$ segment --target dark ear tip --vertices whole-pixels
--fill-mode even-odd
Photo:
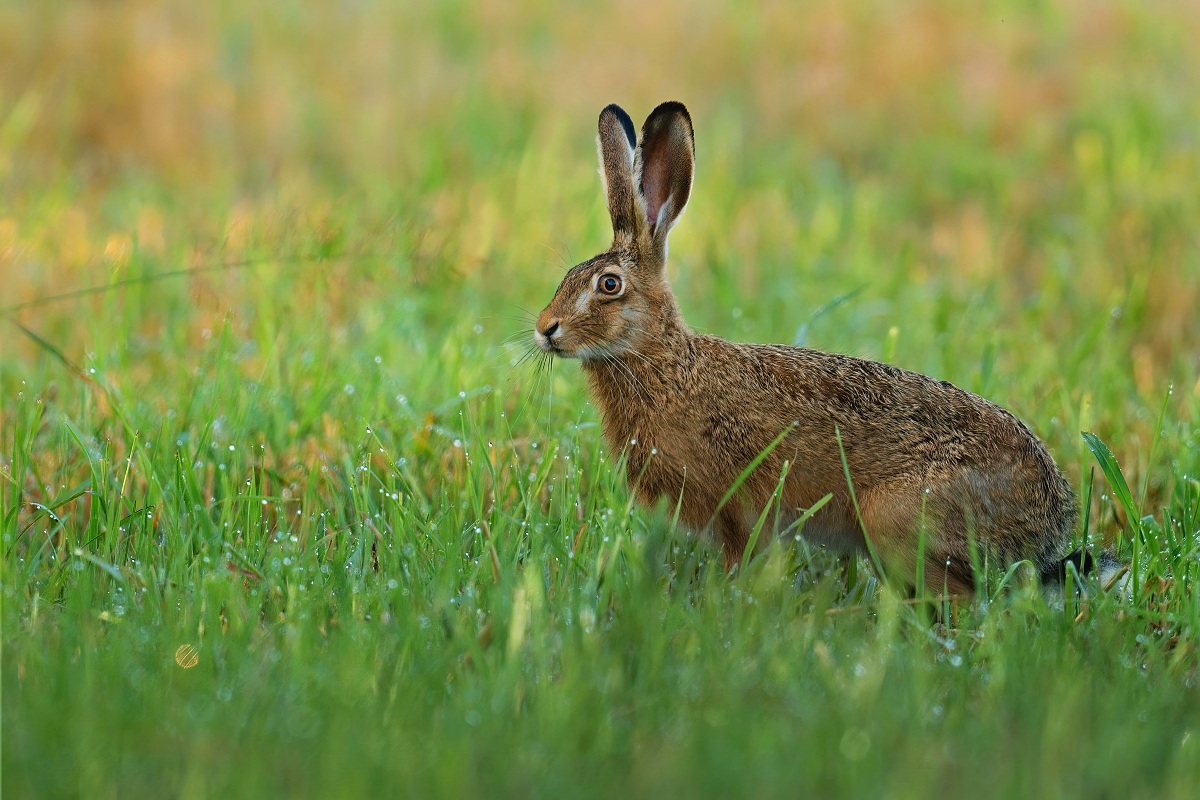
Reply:
[[[681,116],[685,121],[689,130],[692,128],[692,121],[689,113],[685,105],[678,101],[667,101],[658,105],[647,118],[647,125],[652,120],[677,115]]]
[[[612,114],[618,119],[627,138],[631,148],[636,146],[636,133],[634,125],[628,114],[618,105],[614,103],[606,106],[601,112],[599,120],[602,124],[605,114]]]
[[[665,101],[657,106],[651,114],[679,113],[690,119],[690,115],[683,103],[678,101]]]

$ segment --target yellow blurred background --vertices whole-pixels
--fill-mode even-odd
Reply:
[[[698,261],[752,263],[732,280],[748,295],[768,290],[760,270],[852,234],[872,243],[866,252],[847,243],[829,254],[852,277],[882,270],[881,255],[911,251],[908,280],[937,275],[974,286],[997,280],[1015,298],[1045,289],[1046,274],[1060,271],[1059,285],[1109,307],[1135,289],[1145,361],[1166,365],[1180,346],[1200,338],[1197,249],[1200,3],[837,2],[476,2],[198,3],[115,1],[6,3],[0,10],[0,272],[5,306],[119,278],[133,251],[154,271],[238,259],[253,243],[286,251],[287,232],[303,228],[338,247],[338,209],[357,208],[365,219],[404,218],[415,255],[448,259],[469,275],[482,263],[521,264],[578,239],[585,212],[591,232],[598,208],[591,141],[597,109],[617,100],[639,119],[661,99],[682,98],[698,120],[699,181],[692,224],[678,232]],[[855,187],[850,205],[813,196],[825,168]],[[240,284],[213,280],[212,292],[240,292]]]

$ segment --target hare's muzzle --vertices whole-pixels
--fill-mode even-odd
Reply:
[[[548,317],[544,312],[535,325],[534,337],[536,345],[545,352],[552,353],[560,352],[555,342],[561,337],[561,327],[558,318]]]

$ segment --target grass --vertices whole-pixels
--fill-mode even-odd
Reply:
[[[614,3],[605,13],[561,6],[177,6],[135,1],[91,7],[43,3],[0,8],[0,541],[2,548],[2,787],[6,796],[702,795],[1191,797],[1200,778],[1200,480],[1200,184],[1197,17],[1191,6],[813,3],[805,8]],[[940,625],[871,578],[793,542],[775,542],[729,577],[713,547],[673,528],[670,509],[634,509],[573,363],[541,372],[520,361],[529,319],[549,298],[564,269],[606,245],[607,222],[594,170],[594,115],[614,99],[639,117],[667,96],[687,101],[697,125],[698,176],[691,206],[672,236],[672,282],[693,325],[734,339],[794,342],[886,360],[950,380],[1012,408],[1046,440],[1085,503],[1079,534],[1131,563],[1135,590],[1056,605],[1025,584],[945,611]]]

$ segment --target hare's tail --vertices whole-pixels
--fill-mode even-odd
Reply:
[[[1049,588],[1063,588],[1066,584],[1068,572],[1072,567],[1077,575],[1084,576],[1095,574],[1098,578],[1101,587],[1105,590],[1116,589],[1123,592],[1128,572],[1128,565],[1121,562],[1109,552],[1101,552],[1098,557],[1086,548],[1079,548],[1068,555],[1058,563],[1044,570],[1039,576],[1043,585]]]

